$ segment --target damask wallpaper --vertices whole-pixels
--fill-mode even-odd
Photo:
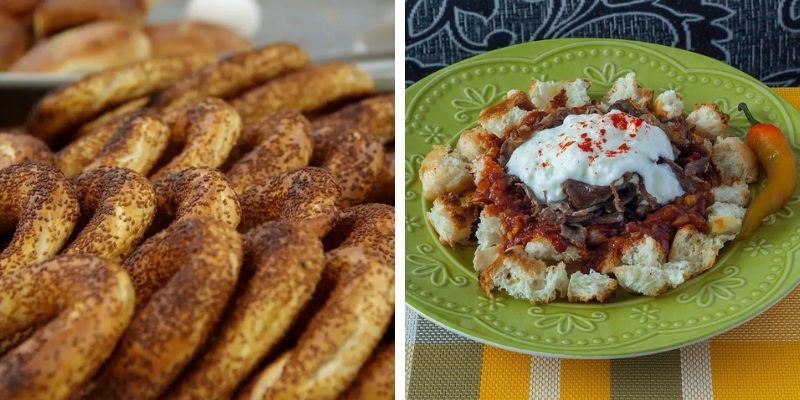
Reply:
[[[639,40],[691,50],[726,62],[772,86],[800,86],[800,0],[599,0],[406,0],[406,84],[410,84],[443,67],[485,51],[527,41],[567,37],[597,37]]]

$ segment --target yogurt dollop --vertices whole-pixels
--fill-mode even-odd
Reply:
[[[671,143],[663,130],[615,109],[605,115],[599,114],[573,115],[566,117],[562,125],[537,132],[513,152],[506,166],[508,173],[517,177],[530,188],[539,201],[554,202],[567,198],[561,186],[566,180],[571,179],[597,186],[608,186],[622,177],[625,173],[634,172],[642,178],[646,189],[662,205],[684,193],[676,176],[668,165],[656,163],[660,157],[674,160]]]

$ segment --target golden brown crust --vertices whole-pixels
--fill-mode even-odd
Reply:
[[[366,197],[364,201],[368,203],[382,203],[392,205],[394,204],[395,161],[395,154],[394,149],[385,149],[384,163],[375,183]]]
[[[242,212],[236,195],[224,174],[214,169],[202,167],[188,169],[165,177],[155,182],[154,186],[158,208],[158,215],[159,223],[163,224],[191,216],[202,216],[221,221],[235,229],[239,224]]]
[[[125,102],[105,112],[94,119],[82,125],[77,131],[77,137],[80,138],[90,134],[96,130],[101,128],[106,125],[112,123],[119,123],[134,114],[131,113],[142,111],[141,109],[149,102],[149,96],[143,96]]]
[[[251,188],[239,197],[242,209],[242,223],[239,230],[244,232],[266,221],[279,220],[301,224],[321,237],[325,235],[339,219],[339,209],[337,204],[341,196],[341,190],[334,178],[329,172],[323,169],[314,167],[308,167],[283,173],[273,178],[265,185],[258,185]]]
[[[374,92],[374,82],[372,78],[353,64],[343,63],[332,63],[314,67],[288,74],[265,83],[244,93],[231,102],[240,114],[245,124],[251,123],[270,113],[281,110],[294,110],[302,112],[312,111],[344,99],[366,95]]]
[[[143,31],[136,27],[113,21],[100,21],[77,27],[40,41],[10,67],[8,71],[35,73],[85,73],[99,71],[109,68],[144,60],[150,57],[150,43]]]
[[[177,376],[207,340],[214,326],[219,320],[237,281],[242,260],[241,239],[234,229],[223,223],[203,217],[187,217],[174,222],[169,228],[150,238],[126,260],[124,266],[130,275],[136,292],[136,314],[100,377],[96,390],[88,397],[102,399],[157,398]]]
[[[157,119],[146,115],[141,115],[133,118],[116,131],[104,145],[101,152],[84,170],[89,170],[103,166],[121,167],[129,169],[146,176],[156,163],[166,147],[170,136],[167,126]]]
[[[60,256],[46,262],[6,274],[0,274],[0,303],[13,310],[13,318],[0,318],[0,344],[10,336],[38,326],[34,333],[18,346],[5,353],[0,360],[0,399],[66,399],[77,393],[93,375],[111,352],[131,319],[134,306],[133,288],[127,274],[117,265],[101,258],[85,256]]]
[[[21,23],[0,11],[0,71],[5,70],[24,54],[30,41],[30,36],[27,30]]]
[[[143,238],[155,215],[156,209],[155,193],[149,181],[143,176],[124,168],[100,167],[79,176],[75,182],[83,220],[88,219],[88,223],[65,250],[65,254],[84,254],[100,256],[120,264],[125,258]]]
[[[283,222],[268,222],[248,232],[244,239],[244,268],[255,270],[239,293],[232,310],[221,323],[205,353],[193,363],[165,398],[182,398],[215,399],[230,398],[238,384],[246,378],[286,332],[304,305],[310,300],[324,265],[322,244],[314,235],[298,226]]]
[[[220,166],[225,160],[238,139],[241,131],[241,120],[235,110],[223,100],[216,98],[207,98],[190,105],[177,121],[170,126],[169,138],[172,145],[183,145],[182,151],[170,160],[168,164],[152,174],[151,179],[155,181],[162,177],[178,172],[191,167],[206,167],[215,168]]]
[[[326,133],[343,125],[350,125],[353,129],[377,136],[383,144],[393,141],[395,133],[394,93],[374,96],[347,106],[333,113],[314,120],[312,125],[315,143],[322,141]]]
[[[287,171],[307,166],[311,157],[312,147],[309,121],[301,114],[294,111],[286,111],[273,114],[259,121],[248,129],[248,136],[257,137],[258,144],[242,158],[233,164],[227,174],[233,186],[237,193],[244,193],[248,188],[266,183],[275,176]],[[245,138],[245,142],[257,140]]]
[[[103,20],[113,20],[136,26],[146,15],[148,10],[148,0],[44,0],[36,9],[33,16],[33,25],[36,36],[41,38],[72,27]]]
[[[363,204],[342,211],[339,221],[329,235],[331,239],[340,241],[338,248],[357,247],[362,247],[376,250],[388,265],[394,265],[395,243],[394,226],[395,218],[394,207],[383,204]]]
[[[31,14],[42,0],[4,0],[0,2],[0,12],[16,18],[20,18],[25,16]]]
[[[14,234],[10,242],[0,254],[0,276],[14,270],[49,258],[57,254],[68,239],[78,219],[79,207],[73,187],[62,174],[52,167],[31,162],[25,162],[0,170],[0,230],[12,230]]]
[[[134,113],[109,122],[100,126],[88,133],[80,137],[68,144],[56,154],[56,164],[61,171],[69,178],[73,178],[77,176],[93,162],[94,162],[103,150],[106,144],[121,130],[125,127],[131,124],[132,120],[137,117],[140,113]]]
[[[50,93],[37,103],[28,117],[28,132],[46,141],[50,141],[61,134],[89,120],[105,110],[128,101],[160,90],[194,70],[212,62],[213,58],[203,55],[194,55],[190,57],[176,57],[152,59],[138,63],[111,69],[90,75],[78,81]]]
[[[389,400],[394,399],[394,364],[395,358],[394,353],[395,349],[394,342],[382,346],[375,350],[371,357],[361,369],[356,379],[344,394],[338,398],[341,400]]]
[[[177,81],[158,96],[155,102],[156,106],[169,110],[179,107],[205,97],[212,96],[227,99],[238,94],[248,88],[261,83],[280,74],[306,67],[309,63],[309,58],[305,51],[294,44],[284,43],[276,43],[246,52],[235,54],[200,70]]]
[[[337,398],[356,377],[360,368],[367,360],[382,336],[392,317],[394,301],[393,289],[394,281],[394,267],[383,262],[380,255],[364,248],[352,247],[337,251],[337,257],[328,258],[328,263],[342,263],[339,267],[343,272],[333,291],[323,307],[314,317],[296,345],[291,351],[278,379],[268,387],[262,399],[307,398]],[[254,376],[254,382],[267,378],[263,372]],[[253,387],[265,386],[251,383]]]
[[[330,144],[320,149],[324,152],[315,154],[313,158],[321,160],[319,165],[332,173],[342,189],[342,198],[339,205],[344,208],[358,204],[362,202],[378,180],[384,165],[384,147],[376,137],[362,132],[353,130],[349,126],[344,126],[329,135],[327,139]]]
[[[13,165],[22,163],[28,161],[32,161],[51,166],[55,166],[55,158],[53,154],[45,143],[36,138],[26,134],[4,133],[0,131],[0,169]]]
[[[152,46],[152,53],[154,57],[185,55],[203,53],[216,54],[242,52],[251,49],[253,43],[235,31],[224,26],[204,21],[194,20],[178,20],[145,26],[145,31],[150,39]]]

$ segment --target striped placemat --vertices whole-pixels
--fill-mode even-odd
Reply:
[[[800,286],[778,304],[746,324],[709,340],[660,354],[621,360],[570,360],[523,355],[483,345],[447,331],[407,308],[406,313],[406,377],[405,388],[408,399],[637,399],[800,399]],[[775,88],[776,92],[800,110],[800,88]]]

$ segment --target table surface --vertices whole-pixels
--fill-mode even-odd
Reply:
[[[406,308],[406,393],[408,399],[638,399],[800,399],[800,286],[782,301],[748,323],[714,338],[678,349],[649,356],[616,360],[570,360],[517,354],[475,342],[439,327],[410,309]],[[800,87],[773,89],[800,110]]]

